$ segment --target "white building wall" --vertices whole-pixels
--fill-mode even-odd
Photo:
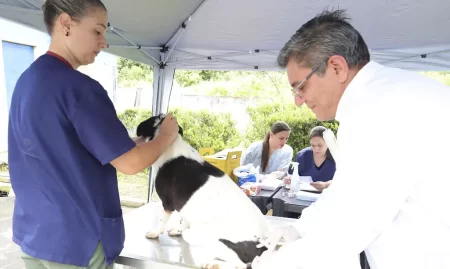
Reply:
[[[0,18],[0,102],[0,154],[7,150],[7,133],[8,115],[6,99],[6,90],[4,72],[2,41],[17,43],[34,47],[34,53],[35,59],[44,54],[48,49],[50,42],[50,38],[48,34],[22,25],[5,20]],[[117,56],[102,52],[97,57],[95,63],[79,68],[79,71],[86,74],[100,82],[107,91],[111,99],[114,100],[114,93],[117,68]]]

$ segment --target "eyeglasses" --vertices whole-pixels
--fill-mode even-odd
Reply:
[[[297,93],[303,86],[308,79],[315,73],[322,64],[328,61],[328,58],[327,60],[322,62],[319,64],[314,68],[312,70],[297,86],[291,89],[293,93],[294,94],[298,96],[299,98],[303,98],[302,96]]]

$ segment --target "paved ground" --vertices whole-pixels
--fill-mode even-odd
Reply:
[[[0,269],[24,269],[23,263],[19,256],[21,250],[11,241],[12,233],[12,216],[14,204],[14,197],[0,197]]]
[[[12,216],[14,205],[14,197],[0,197],[0,269],[25,269],[22,261],[20,257],[20,250],[18,246],[12,242]],[[128,212],[133,209],[122,207],[124,214]]]

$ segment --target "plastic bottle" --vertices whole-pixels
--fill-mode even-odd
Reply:
[[[294,169],[292,174],[290,178],[291,178],[290,189],[291,192],[295,192],[300,191],[301,182],[300,181],[300,177],[298,171],[298,169],[299,163],[295,162],[293,162],[293,167]]]

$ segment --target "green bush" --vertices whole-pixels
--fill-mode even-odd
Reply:
[[[251,118],[251,124],[248,128],[244,138],[241,137],[234,124],[229,113],[212,113],[206,110],[196,111],[178,108],[174,109],[170,111],[177,117],[178,121],[184,132],[184,137],[194,148],[198,149],[208,147],[212,147],[216,152],[228,148],[237,147],[243,138],[246,146],[252,142],[263,139],[273,123],[279,120],[284,121],[291,127],[291,134],[288,143],[294,150],[294,159],[297,152],[304,148],[309,146],[309,131],[316,126],[322,125],[332,130],[336,134],[339,125],[337,121],[321,122],[318,121],[312,111],[305,107],[297,107],[291,103],[273,103],[271,104],[262,104],[252,107],[248,107],[247,111]],[[151,116],[151,111],[142,109],[128,109],[118,115],[120,119],[129,131],[131,136],[135,136],[135,130],[138,124]]]
[[[148,119],[152,114],[151,110],[142,109],[130,108],[132,109],[127,109],[124,111],[120,113],[118,113],[118,117],[127,129],[129,132],[131,136],[136,136],[135,131],[137,127],[138,124],[146,119]]]
[[[7,163],[0,163],[0,171],[2,172],[9,171],[9,168]]]
[[[229,113],[212,113],[205,110],[195,111],[178,108],[171,111],[176,117],[183,130],[183,135],[186,141],[192,145],[196,149],[211,147],[217,152],[227,148],[231,148],[236,146],[241,142],[241,137],[234,124]]]
[[[285,122],[291,127],[291,132],[288,144],[294,149],[294,159],[297,152],[306,147],[310,146],[308,135],[311,129],[316,126],[321,125],[331,129],[336,134],[338,127],[338,121],[322,122],[318,121],[312,111],[305,107],[298,108],[294,104],[278,103],[274,103],[272,104],[264,104],[254,107],[248,107],[247,111],[250,115],[252,122],[247,131],[245,138],[245,144],[248,145],[252,142],[263,139],[266,133],[270,130],[270,126],[275,122],[280,120]]]
[[[194,85],[199,85],[202,80],[201,76],[200,76],[198,71],[192,70],[176,70],[174,77],[175,81],[182,87],[188,87]]]
[[[179,108],[171,111],[177,118],[179,123],[182,127],[185,140],[198,150],[199,149],[205,147],[212,147],[217,152],[229,147],[235,147],[240,143],[241,137],[232,120],[230,114],[226,113],[211,113],[205,110],[201,111],[193,111]],[[136,109],[128,109],[123,112],[118,114],[118,116],[129,132],[131,136],[135,136],[135,131],[138,124],[152,115],[150,110]]]

